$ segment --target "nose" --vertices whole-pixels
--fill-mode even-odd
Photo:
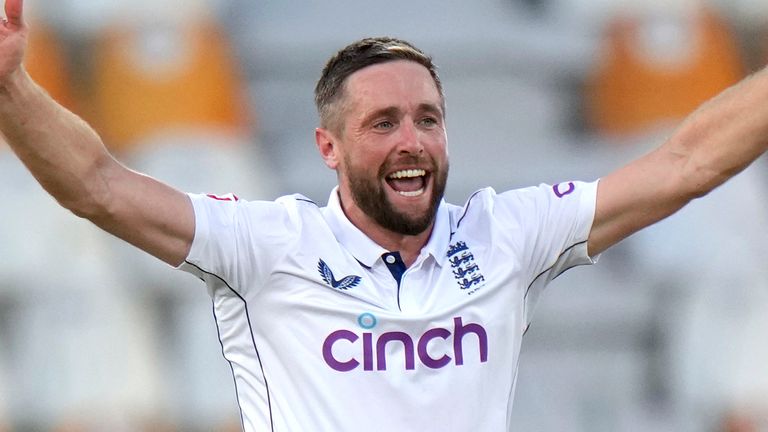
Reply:
[[[415,125],[409,122],[406,122],[400,129],[400,134],[399,138],[398,149],[401,154],[411,154],[415,155],[423,153],[424,147],[421,141],[421,133]]]

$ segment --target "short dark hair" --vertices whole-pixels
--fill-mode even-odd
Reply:
[[[376,37],[362,39],[351,44],[342,49],[329,59],[324,68],[315,88],[315,103],[319,114],[321,127],[333,130],[340,130],[339,118],[339,110],[333,105],[341,99],[344,92],[344,85],[347,78],[355,72],[368,66],[376,64],[400,60],[412,61],[422,65],[428,70],[439,92],[444,111],[444,96],[441,82],[437,72],[437,68],[430,57],[407,41],[390,37]]]

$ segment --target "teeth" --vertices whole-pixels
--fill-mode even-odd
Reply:
[[[410,169],[398,171],[389,175],[388,177],[393,179],[408,178],[418,177],[426,175],[426,171],[422,169]]]
[[[397,193],[403,196],[409,197],[413,197],[418,196],[424,193],[424,188],[417,189],[419,190],[409,192],[401,191],[397,191]]]

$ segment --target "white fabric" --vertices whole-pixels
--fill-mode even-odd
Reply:
[[[244,202],[231,195],[223,197],[192,195],[197,225],[193,247],[183,268],[204,280],[214,300],[214,311],[225,357],[232,366],[245,431],[344,431],[348,430],[495,431],[508,429],[521,340],[540,292],[546,283],[570,267],[595,262],[586,254],[586,240],[593,220],[597,183],[572,182],[553,186],[544,185],[497,194],[491,189],[478,190],[463,207],[441,203],[431,237],[414,264],[404,272],[399,286],[381,255],[389,253],[369,239],[343,216],[335,189],[324,209],[298,195],[283,197],[274,202]]]
[[[237,419],[235,395],[232,391],[231,371],[227,364],[221,361],[221,353],[211,347],[217,343],[215,326],[211,319],[211,298],[197,288],[199,283],[188,274],[170,271],[168,265],[122,241],[115,240],[112,244],[119,268],[118,275],[130,288],[125,301],[137,306],[147,314],[146,324],[150,329],[156,351],[149,356],[147,364],[158,375],[157,386],[163,390],[160,396],[163,405],[157,408],[166,419],[183,428],[215,429],[231,419]],[[274,195],[271,169],[259,153],[260,143],[227,131],[207,128],[185,128],[152,135],[138,143],[126,161],[127,165],[182,190],[199,192],[204,190],[218,192],[230,190],[236,185],[243,196],[258,198]]]

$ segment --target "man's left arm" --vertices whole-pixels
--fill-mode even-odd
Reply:
[[[598,186],[595,217],[588,241],[588,254],[594,256],[635,232],[672,214],[694,199],[705,195],[742,170],[768,150],[768,67],[723,92],[694,111],[662,146],[601,179]]]

